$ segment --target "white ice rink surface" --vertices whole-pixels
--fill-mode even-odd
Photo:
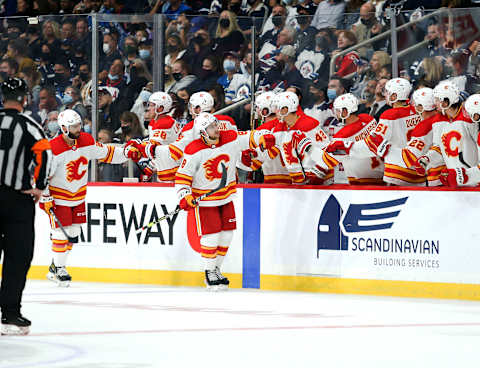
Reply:
[[[63,367],[67,368],[226,367],[287,367],[291,368],[312,367],[408,367],[480,367],[480,303],[472,302],[286,292],[273,292],[253,290],[232,290],[214,293],[198,288],[182,288],[92,283],[73,283],[70,288],[59,288],[46,281],[28,281],[24,295],[23,314],[32,321],[31,335],[19,337],[0,336],[0,368]]]

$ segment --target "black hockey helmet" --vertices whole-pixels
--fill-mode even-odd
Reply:
[[[12,100],[21,103],[23,102],[23,98],[28,95],[29,91],[28,85],[23,79],[16,77],[9,77],[0,85],[0,89],[3,97],[3,101]]]

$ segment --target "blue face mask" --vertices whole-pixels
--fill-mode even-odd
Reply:
[[[117,75],[113,75],[109,73],[108,76],[109,79],[112,80],[118,80],[119,78],[119,76]]]
[[[62,104],[67,105],[73,102],[73,100],[72,96],[68,94],[64,94],[64,96],[62,98]]]
[[[145,49],[140,49],[139,52],[139,57],[142,59],[148,59],[150,56],[150,51]]]
[[[334,89],[327,89],[327,96],[330,101],[332,101],[337,97],[336,92],[336,90]]]
[[[223,63],[223,68],[226,72],[230,71],[234,71],[235,69],[235,63],[234,61],[230,59],[225,59]]]
[[[92,134],[90,133],[92,133],[92,129],[91,125],[86,125],[83,127],[83,131],[86,133]]]
[[[52,135],[56,134],[59,130],[60,129],[58,124],[57,121],[50,121],[49,123],[48,121],[47,127],[50,132]]]

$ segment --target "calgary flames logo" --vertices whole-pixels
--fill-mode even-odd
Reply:
[[[71,161],[66,165],[67,173],[66,177],[67,181],[71,182],[75,180],[80,180],[86,174],[87,170],[86,165],[88,164],[88,160],[83,155],[76,160]],[[82,171],[81,169],[81,165],[85,166]]]
[[[220,163],[223,162],[227,163],[231,160],[229,156],[225,154],[221,154],[221,155],[207,161],[203,164],[203,166],[205,170],[205,176],[207,180],[212,181],[215,179],[219,179],[222,177],[222,173],[219,169]]]
[[[458,142],[461,140],[462,136],[458,131],[452,131],[448,133],[443,135],[442,136],[442,142],[445,149],[445,153],[449,156],[451,157],[455,157],[459,155],[459,150],[458,145],[454,148],[452,148],[452,140],[456,140]]]
[[[291,141],[287,142],[289,143],[283,143],[283,149],[286,163],[289,165],[291,165],[299,162],[298,158],[296,158],[293,154],[293,147]]]

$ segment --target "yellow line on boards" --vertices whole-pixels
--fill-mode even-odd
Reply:
[[[260,288],[264,290],[282,290],[312,292],[347,294],[353,294],[418,298],[433,298],[450,299],[473,300],[480,300],[480,285],[476,284],[445,283],[435,282],[400,281],[386,280],[355,279],[301,276],[261,275]]]

